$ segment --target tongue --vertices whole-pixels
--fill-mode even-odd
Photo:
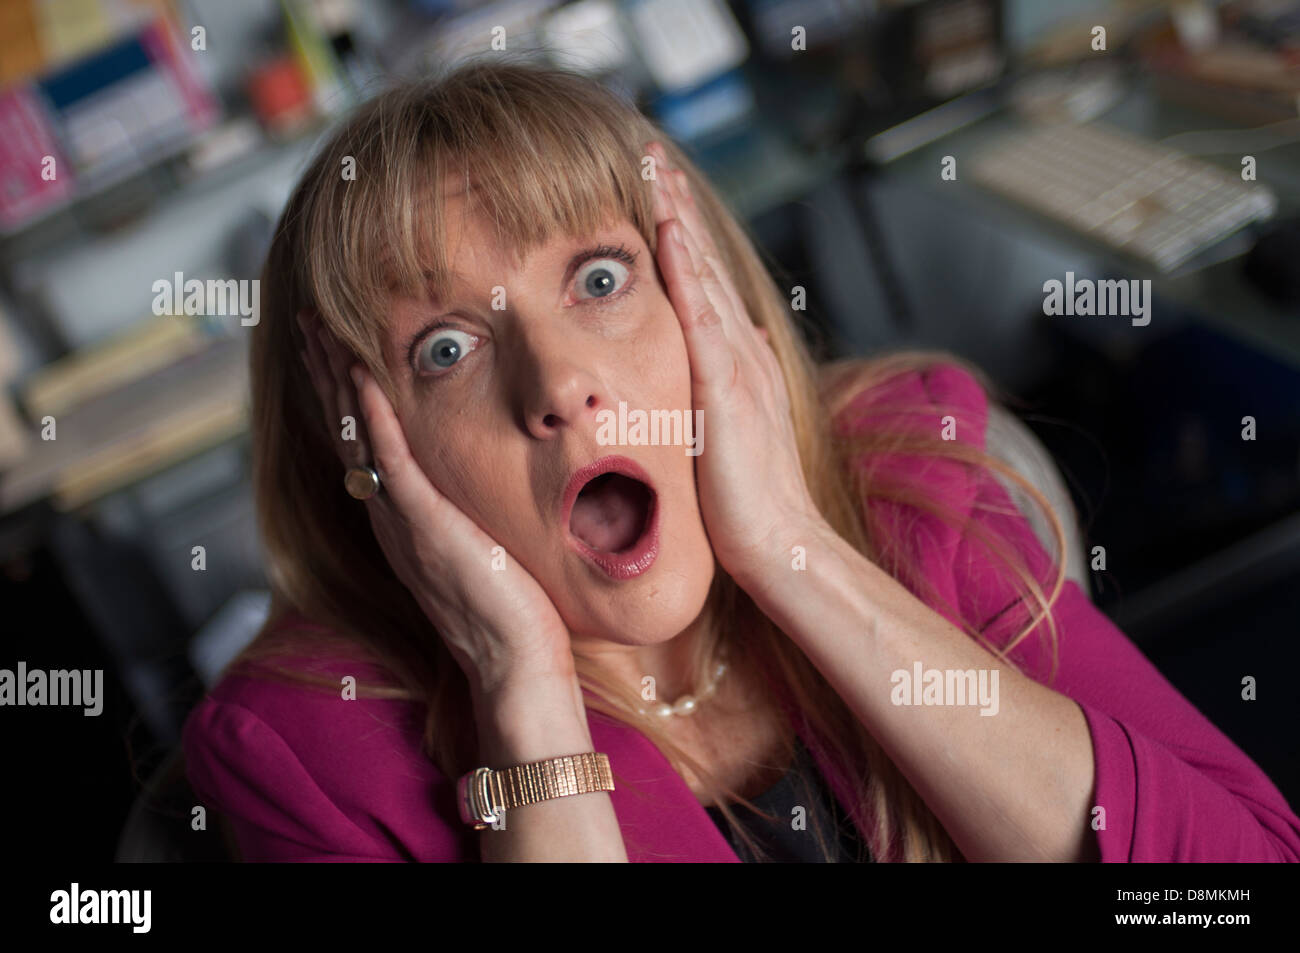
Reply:
[[[616,553],[631,547],[642,534],[648,510],[648,489],[643,483],[618,474],[604,474],[589,482],[576,499],[571,514],[570,531],[595,551]]]

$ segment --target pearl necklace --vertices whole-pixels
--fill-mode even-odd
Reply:
[[[711,677],[706,685],[697,695],[685,694],[672,703],[663,702],[650,709],[638,707],[637,711],[641,716],[659,718],[668,718],[674,715],[683,716],[690,715],[696,711],[700,703],[715,694],[719,681],[728,668],[724,654],[715,666]]]

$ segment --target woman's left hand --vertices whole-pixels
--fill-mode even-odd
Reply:
[[[788,391],[776,355],[767,343],[766,333],[753,324],[694,202],[684,173],[673,168],[658,142],[647,146],[656,161],[655,210],[658,233],[657,259],[670,299],[682,327],[689,356],[694,409],[702,411],[701,453],[696,459],[697,490],[705,526],[719,563],[743,587],[758,583],[765,572],[790,565],[790,548],[825,524],[808,491],[799,459]]]

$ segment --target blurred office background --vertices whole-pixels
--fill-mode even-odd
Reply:
[[[314,146],[347,111],[396,76],[415,76],[491,49],[494,27],[504,27],[506,50],[558,60],[595,76],[634,101],[692,151],[760,241],[782,286],[805,289],[807,331],[823,358],[917,346],[951,349],[985,367],[1056,464],[1076,508],[1087,592],[1194,703],[1300,803],[1299,706],[1291,673],[1300,665],[1300,228],[1300,3],[987,0],[598,0],[473,3],[450,0],[1,0],[0,5],[0,466],[1,667],[105,669],[105,714],[13,708],[1,713],[13,819],[31,816],[31,842],[72,857],[110,859],[141,785],[175,748],[184,714],[222,666],[258,629],[268,602],[248,483],[246,331],[237,316],[156,314],[154,281],[257,278],[272,224]],[[1151,279],[1151,323],[1137,327],[1124,317],[1045,316],[1043,282],[1075,277]],[[1259,701],[1241,701],[1242,677],[1259,679]],[[1255,439],[1242,439],[1244,416],[1255,418]]]

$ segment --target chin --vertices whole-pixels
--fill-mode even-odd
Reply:
[[[699,617],[707,601],[717,567],[713,554],[701,527],[698,540],[690,547],[662,553],[651,570],[638,578],[622,581],[612,588],[594,579],[566,587],[566,598],[555,604],[574,638],[599,639],[625,645],[652,645],[669,641],[691,626]]]

